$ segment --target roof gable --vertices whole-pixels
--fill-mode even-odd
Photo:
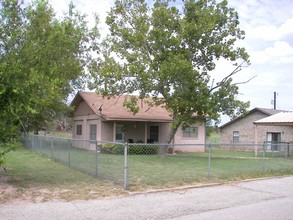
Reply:
[[[283,110],[272,109],[262,108],[255,108],[252,110],[250,111],[258,111],[268,115],[268,116],[276,114],[282,112],[287,112]]]
[[[154,106],[150,107],[145,100],[139,100],[140,106],[140,111],[135,115],[129,110],[125,107],[123,105],[124,100],[131,97],[127,95],[122,95],[110,98],[107,98],[97,94],[94,92],[78,92],[78,93],[71,103],[71,106],[77,106],[83,101],[92,109],[94,113],[101,116],[106,120],[118,120],[149,121],[158,121],[171,122],[172,120],[169,112],[164,108],[160,106]]]
[[[259,108],[257,107],[251,110],[246,114],[240,116],[235,119],[232,120],[228,122],[221,126],[220,125],[220,129],[222,129],[233,124],[238,121],[256,112],[259,112],[265,114],[266,116],[270,116],[281,112],[287,112],[283,110],[270,109],[264,108]]]

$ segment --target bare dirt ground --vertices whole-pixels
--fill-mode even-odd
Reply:
[[[114,196],[124,195],[129,194],[121,188],[117,188],[114,184],[111,188],[111,182],[105,188],[105,185],[88,185],[83,187],[76,185],[71,185],[70,188],[62,188],[50,187],[46,188],[34,187],[23,187],[19,185],[10,184],[17,181],[14,176],[0,176],[0,204],[21,203],[40,203],[56,201],[63,201],[65,202],[77,200],[89,200]]]
[[[28,188],[17,187],[10,184],[9,183],[9,178],[7,177],[0,176],[0,204],[15,203],[15,202],[20,203],[26,203],[31,202],[36,203],[52,201],[62,201],[63,195],[70,192],[69,190],[54,188],[56,189],[46,189],[38,188],[34,187]]]

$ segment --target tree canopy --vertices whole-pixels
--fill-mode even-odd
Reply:
[[[130,94],[139,94],[139,98],[152,97],[151,105],[161,105],[169,111],[175,121],[171,124],[173,129],[169,139],[170,142],[181,123],[193,123],[195,114],[199,117],[208,116],[216,120],[221,113],[231,116],[242,113],[250,104],[242,102],[237,99],[238,91],[238,84],[233,81],[232,76],[241,70],[241,66],[243,62],[249,63],[249,57],[244,48],[236,46],[237,41],[244,39],[245,33],[239,27],[239,20],[237,12],[228,6],[227,1],[205,0],[187,0],[183,1],[155,0],[152,4],[144,0],[126,0],[122,1],[116,1],[108,15],[106,21],[111,32],[104,41],[101,47],[101,60],[93,63],[90,70],[94,80],[91,88],[96,88],[98,92],[108,97],[125,93]],[[210,73],[215,70],[217,61],[223,58],[235,65],[235,70],[226,74],[222,80],[214,83]],[[135,114],[139,109],[137,103],[138,99],[134,97],[125,104]]]
[[[55,117],[67,108],[66,101],[69,94],[77,88],[82,88],[85,81],[85,70],[91,58],[91,51],[97,50],[99,34],[97,27],[88,28],[85,16],[77,12],[72,4],[69,5],[68,12],[61,18],[57,17],[51,5],[45,0],[36,0],[28,5],[16,0],[0,0],[0,103],[0,158],[5,145],[11,144],[13,139],[19,136],[18,131],[25,131],[45,125],[46,121]]]

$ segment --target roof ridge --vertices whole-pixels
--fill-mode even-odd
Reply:
[[[151,97],[147,98],[140,98],[139,95],[134,95],[126,94],[116,95],[108,98],[94,92],[88,91],[79,91],[71,105],[78,104],[82,101],[84,101],[94,114],[100,115],[106,120],[128,120],[151,121],[172,121],[172,117],[170,115],[169,111],[161,105],[155,106],[157,105],[151,106],[148,103]],[[134,114],[127,109],[123,104],[124,99],[128,99],[132,96],[136,96],[139,100],[140,110],[138,113]],[[144,103],[140,103],[141,100]]]
[[[281,112],[289,112],[286,110],[282,110],[266,108],[254,107],[256,108],[251,109],[250,111],[243,115],[241,115],[238,117],[226,123],[221,126],[220,125],[220,129],[225,127],[229,125],[235,123],[233,122],[237,121],[242,118],[256,111],[263,112],[261,113],[268,115],[266,116],[270,116]]]

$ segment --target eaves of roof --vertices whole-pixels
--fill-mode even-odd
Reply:
[[[173,122],[169,112],[165,108],[158,106],[149,107],[145,100],[140,100],[140,111],[136,114],[131,113],[127,108],[122,105],[125,99],[129,98],[129,96],[125,95],[109,98],[104,98],[100,95],[99,95],[94,92],[78,92],[78,93],[71,103],[71,106],[77,106],[81,101],[85,101],[86,103],[91,109],[94,113],[100,116],[105,120],[110,121],[141,121],[164,122]]]
[[[220,125],[220,129],[222,129],[230,125],[251,114],[258,111],[259,112],[260,112],[268,116],[270,116],[276,114],[280,112],[287,112],[283,110],[277,110],[273,109],[261,108],[257,107],[251,110],[246,114],[240,116],[228,122],[221,126]]]
[[[255,121],[254,124],[259,125],[282,125],[280,126],[287,125],[293,125],[293,112],[281,112],[276,114],[275,114],[265,118]]]

